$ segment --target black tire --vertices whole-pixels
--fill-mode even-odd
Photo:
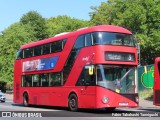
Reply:
[[[70,111],[74,111],[74,112],[78,111],[78,100],[76,95],[75,94],[71,94],[69,97],[68,102],[68,107]]]
[[[26,107],[30,106],[29,105],[29,98],[27,93],[26,92],[23,96],[23,105]]]
[[[108,107],[110,108],[105,108],[106,111],[113,111],[117,108],[115,107]]]

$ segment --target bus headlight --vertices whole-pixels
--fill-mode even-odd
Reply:
[[[105,105],[107,103],[109,99],[105,96],[102,98],[102,101]]]

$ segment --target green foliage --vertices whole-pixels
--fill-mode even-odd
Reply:
[[[149,89],[147,90],[141,91],[139,92],[139,96],[141,99],[148,100],[152,100],[153,98],[153,89]]]
[[[83,20],[81,20],[69,17],[70,16],[58,16],[57,18],[53,17],[50,18],[46,20],[48,35],[49,33],[49,37],[51,37],[57,34],[64,32],[70,32],[76,30],[80,28],[91,26],[90,22]]]
[[[0,35],[0,56],[0,68],[1,66],[0,73],[0,80],[3,81],[11,83],[13,80],[13,70],[14,62],[17,50],[19,49],[21,45],[28,43],[32,41],[35,41],[36,38],[31,34],[35,32],[29,27],[31,26],[20,25],[22,24],[16,23],[12,25],[7,29],[3,32],[2,31],[2,35]]]
[[[69,17],[70,16],[64,16],[52,17],[47,19],[43,18],[40,14],[35,11],[30,11],[22,16],[19,22],[12,25],[5,30],[0,34],[0,73],[1,71],[0,77],[0,81],[4,81],[10,84],[13,80],[13,67],[16,54],[17,51],[20,47],[22,45],[30,42],[47,38],[63,32],[68,32],[76,30],[80,28],[103,24],[109,24],[118,25],[126,28],[132,31],[135,35],[137,39],[141,46],[141,65],[148,64],[153,64],[155,57],[160,56],[160,17],[160,0],[107,0],[106,2],[102,2],[100,6],[96,7],[90,7],[94,11],[90,13],[91,19],[90,21],[81,20]]]
[[[5,91],[6,82],[2,81],[0,81],[0,89],[2,92],[6,92]]]
[[[20,18],[20,23],[23,25],[27,25],[31,26],[34,31],[33,35],[34,35],[35,38],[37,38],[37,40],[41,40],[47,38],[48,36],[46,29],[46,24],[45,20],[40,14],[35,11],[31,11],[23,15],[21,19]]]
[[[159,43],[160,37],[159,33],[160,25],[160,1],[158,0],[113,0],[108,0],[107,2],[103,2],[100,6],[96,7],[92,7],[90,8],[94,11],[90,13],[92,23],[95,25],[102,24],[109,24],[118,25],[127,28],[133,32],[136,36],[138,39],[141,46],[141,63],[142,65],[147,64],[153,64],[155,57],[160,56],[160,46],[159,48],[160,41]]]
[[[52,17],[48,19],[44,19],[41,15],[34,11],[31,11],[21,17],[20,22],[12,24],[12,25],[2,32],[0,34],[0,74],[0,82],[4,82],[8,84],[6,85],[10,87],[14,84],[13,83],[14,63],[17,51],[20,47],[22,45],[35,41],[49,37],[51,37],[62,32],[67,32],[75,30],[83,27],[87,27],[91,25],[88,21],[80,20],[66,16],[59,16],[56,18]]]

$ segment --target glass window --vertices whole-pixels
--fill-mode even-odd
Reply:
[[[135,42],[132,35],[128,34],[119,33],[103,32],[94,32],[96,33],[92,33],[93,40],[94,44],[98,44],[109,45],[118,45],[131,46],[135,46]]]
[[[52,53],[57,52],[63,51],[62,50],[62,45],[63,47],[62,41],[63,40],[59,41],[58,41],[51,43],[51,51]]]
[[[23,50],[18,50],[17,54],[16,59],[22,59],[23,57]]]
[[[49,86],[61,86],[61,73],[50,73],[49,75],[50,81]]]
[[[89,70],[90,66],[85,66],[81,73],[81,74],[76,85],[79,86],[95,86],[96,84],[96,76],[94,66],[93,69],[93,74],[89,74]]]
[[[34,76],[33,74],[33,86],[35,87],[39,87],[40,85],[40,81],[39,74],[35,74]]]
[[[67,40],[65,38],[62,42],[62,49],[63,49],[65,45]]]
[[[40,56],[42,54],[41,50],[41,46],[37,46],[35,47],[34,48],[34,56]]]
[[[135,93],[135,69],[134,67],[120,66],[116,66],[112,65],[114,66],[104,65],[98,65],[97,68],[97,85],[100,85],[101,86],[109,89],[119,93]]]
[[[42,87],[46,87],[49,86],[49,78],[48,74],[40,74],[41,84]]]
[[[43,56],[45,54],[50,54],[50,44],[46,44],[42,46],[43,48],[42,47],[42,52]]]
[[[69,58],[67,62],[68,66],[70,66],[75,63],[72,62],[74,62],[79,52],[79,50],[72,50],[72,51]]]
[[[122,37],[121,38],[123,43],[121,44],[128,46],[135,46],[136,43],[135,42],[132,35],[122,34],[121,35]]]
[[[25,87],[32,87],[32,75],[24,75],[26,76],[22,76],[22,86]]]
[[[79,52],[79,50],[74,50],[76,49],[72,50],[68,59],[63,70],[63,78],[64,82],[63,83],[65,83],[65,81],[66,81],[71,70],[74,63]]]
[[[99,32],[94,32],[96,33],[92,33],[93,43],[93,44],[97,45],[95,44],[100,44],[101,41],[99,39]]]
[[[160,62],[158,62],[158,67],[159,75],[160,77]]]
[[[66,40],[66,39],[58,41],[51,43],[45,44],[40,46],[36,46],[32,48],[30,48],[24,49],[24,52],[21,50],[18,51],[17,56],[16,58],[19,59],[24,58],[22,57],[26,58],[34,56],[38,56],[48,54],[62,51],[63,47],[65,46]],[[23,55],[24,53],[24,57]]]
[[[65,68],[63,70],[63,83],[64,85],[67,80],[69,74],[71,70],[71,67],[67,66],[65,66]]]
[[[85,41],[84,35],[82,35],[78,37],[75,43],[74,48],[74,49],[78,49],[84,47],[84,41],[85,43],[84,39]]]
[[[91,46],[92,44],[92,39],[91,34],[86,34],[85,37],[85,46]]]
[[[26,48],[28,49],[24,49],[24,58],[32,57],[33,55],[33,48]]]

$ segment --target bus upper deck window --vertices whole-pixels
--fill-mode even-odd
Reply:
[[[24,50],[24,58],[32,57],[33,55],[33,48],[28,48]]]
[[[16,59],[22,59],[23,57],[23,50],[18,50],[17,54]]]

